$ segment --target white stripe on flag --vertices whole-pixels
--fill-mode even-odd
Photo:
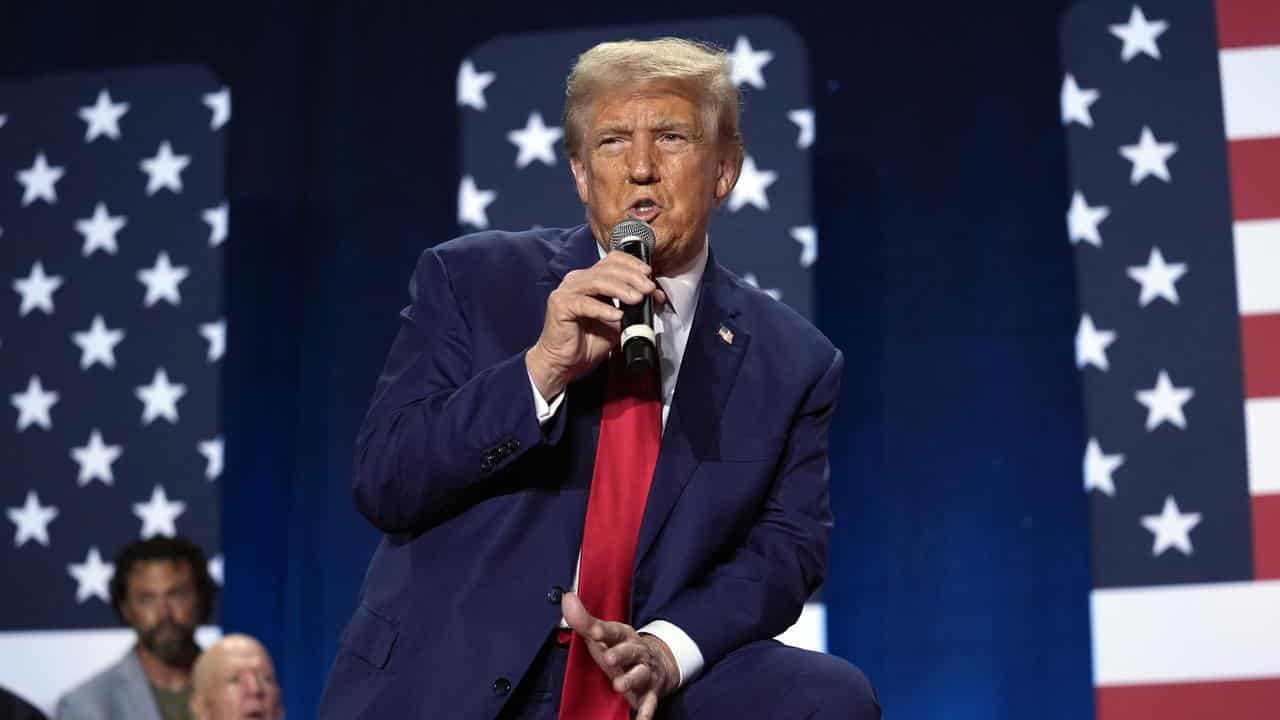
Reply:
[[[1091,595],[1091,610],[1094,633],[1094,686],[1158,684],[1195,681],[1255,679],[1280,675],[1280,581],[1268,581],[1096,590]]]
[[[1234,246],[1239,312],[1243,315],[1280,312],[1280,219],[1242,221],[1234,223]],[[1276,82],[1280,82],[1279,74]]]
[[[0,663],[0,685],[16,693],[52,717],[57,702],[63,694],[119,660],[136,642],[135,632],[127,627],[113,629],[53,630],[14,632],[0,632],[0,658],[7,660]],[[212,626],[198,628],[196,639],[203,648],[221,638],[221,629]]]
[[[1280,398],[1253,398],[1245,401],[1246,439],[1248,451],[1248,466],[1250,490],[1252,495],[1280,493]],[[1275,651],[1280,655],[1280,647]],[[1280,614],[1280,605],[1276,610]]]
[[[1233,140],[1280,136],[1280,104],[1276,99],[1280,92],[1280,46],[1259,46],[1220,51],[1221,81],[1225,127],[1228,139]]]

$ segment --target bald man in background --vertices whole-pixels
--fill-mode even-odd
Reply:
[[[190,701],[191,714],[198,720],[243,720],[250,717],[265,720],[280,720],[285,716],[272,660],[264,647],[251,636],[234,634],[225,637],[205,650],[198,659],[193,670],[193,691]]]

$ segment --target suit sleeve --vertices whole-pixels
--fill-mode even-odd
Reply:
[[[105,716],[101,708],[93,705],[82,694],[72,693],[61,698],[56,707],[55,716],[56,720],[102,720]]]
[[[843,365],[843,355],[836,349],[832,362],[810,388],[792,424],[778,472],[758,520],[747,532],[742,542],[702,579],[679,594],[654,616],[674,623],[694,640],[709,666],[746,643],[776,636],[795,622],[808,598],[823,580],[832,519],[829,502],[828,430],[839,392]]]
[[[541,442],[555,444],[563,430],[565,413],[557,413],[543,426],[537,421],[523,351],[490,366],[478,368],[473,363],[470,327],[457,299],[444,261],[435,250],[427,250],[420,258],[409,289],[413,302],[400,313],[400,328],[379,379],[371,406],[356,440],[353,474],[353,492],[358,510],[375,526],[388,534],[425,529],[478,499],[504,467]]]

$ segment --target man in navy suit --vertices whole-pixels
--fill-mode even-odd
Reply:
[[[358,510],[386,535],[373,558],[322,699],[322,718],[625,718],[630,708],[638,718],[880,718],[879,706],[864,675],[843,659],[784,646],[771,638],[792,624],[823,576],[829,530],[827,435],[839,388],[843,355],[807,321],[717,265],[708,242],[708,219],[734,187],[743,158],[738,97],[724,52],[682,39],[602,44],[581,55],[568,80],[564,121],[566,151],[588,223],[572,229],[479,233],[428,249],[417,262],[408,305],[355,446],[354,493]],[[597,503],[614,459],[636,448],[596,449],[617,432],[618,377],[609,363],[620,336],[620,303],[635,304],[647,296],[654,304],[660,372],[648,405],[654,412],[653,471],[631,518],[638,530],[606,537],[613,521]],[[608,249],[609,228],[628,217],[649,223],[657,236],[650,264]],[[632,569],[604,583],[626,597],[621,617],[597,617],[587,586],[599,587],[601,551]],[[613,709],[581,702],[577,692],[591,683],[611,694]]]

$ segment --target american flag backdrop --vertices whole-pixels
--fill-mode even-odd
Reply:
[[[465,58],[458,68],[456,102],[461,118],[462,175],[458,190],[458,225],[461,233],[490,228],[515,230],[538,226],[573,226],[586,221],[563,153],[561,119],[566,77],[577,55],[600,42],[624,39],[647,39],[670,35],[712,42],[730,53],[733,80],[743,93],[742,131],[747,155],[736,189],[710,221],[711,246],[719,262],[804,315],[813,318],[813,267],[820,253],[813,217],[811,148],[815,139],[815,119],[809,92],[810,79],[806,49],[800,37],[779,20],[763,17],[741,17],[692,22],[622,26],[585,30],[503,36],[484,43]],[[811,649],[826,650],[825,611],[819,598],[813,599],[797,624],[781,639]]]
[[[132,643],[132,631],[120,628],[107,596],[114,555],[129,540],[181,533],[206,549],[215,580],[222,581],[217,498],[223,455],[219,410],[220,364],[225,348],[221,249],[228,236],[224,164],[230,92],[202,68],[171,67],[119,70],[0,83],[0,266],[8,295],[0,305],[0,380],[8,419],[0,425],[0,501],[11,535],[0,542],[6,592],[0,593],[0,684],[49,710],[60,693],[115,661]]]
[[[1093,567],[1092,611],[1094,674],[1098,718],[1232,718],[1246,720],[1280,717],[1280,4],[1270,0],[1087,2],[1075,6],[1063,24],[1062,118],[1068,137],[1073,186],[1066,220],[1075,249],[1081,310],[1075,349],[1085,391],[1088,441],[1083,451],[1084,488],[1091,496]]]

